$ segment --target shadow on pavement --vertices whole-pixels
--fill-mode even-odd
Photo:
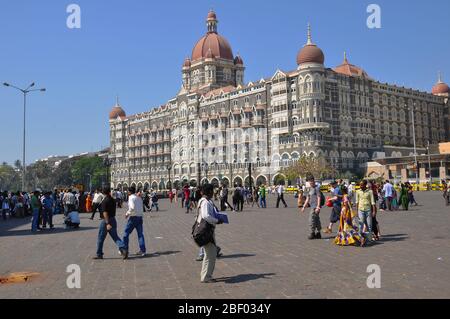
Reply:
[[[410,237],[406,234],[395,234],[393,235],[382,235],[380,241],[385,242],[390,242],[403,241],[409,238]]]
[[[182,251],[168,251],[164,252],[156,252],[152,255],[155,257],[162,256],[172,255],[180,253]]]
[[[217,281],[219,282],[223,282],[229,284],[233,284],[262,279],[266,279],[267,277],[277,275],[274,273],[267,273],[265,274],[243,274],[232,277],[228,277],[218,278]]]
[[[231,259],[238,258],[253,257],[257,255],[251,254],[234,254],[232,255],[224,255],[219,258],[222,259]]]
[[[97,227],[81,227],[77,229],[67,230],[63,228],[55,228],[51,230],[49,229],[41,231],[35,232],[36,233],[31,232],[31,229],[25,229],[0,232],[0,237],[20,236],[24,236],[47,235],[52,235],[61,233],[76,232],[81,232],[90,230],[97,229]]]
[[[366,244],[366,247],[372,246],[383,245],[383,243],[391,242],[395,242],[407,240],[410,237],[406,234],[392,234],[390,235],[382,235],[379,241],[373,241],[369,243]]]

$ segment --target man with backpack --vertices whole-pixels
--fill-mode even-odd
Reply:
[[[232,199],[233,199],[233,205],[235,209],[235,212],[242,211],[243,209],[243,202],[242,189],[241,185],[239,185],[235,184],[235,188]]]
[[[311,232],[308,238],[310,240],[321,239],[321,232],[322,226],[321,228],[320,213],[321,207],[323,206],[324,200],[323,194],[321,193],[320,188],[316,185],[314,177],[310,177],[308,181],[310,184],[310,188],[307,194],[306,200],[302,209],[302,213],[304,213],[306,206],[307,208],[309,203],[310,207],[310,214],[309,219]]]

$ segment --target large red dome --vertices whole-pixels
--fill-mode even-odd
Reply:
[[[212,11],[210,11],[207,18],[208,28],[208,33],[198,41],[194,48],[192,52],[192,61],[200,60],[205,58],[212,53],[213,58],[219,58],[234,61],[234,56],[230,45],[228,41],[223,37],[217,33],[217,22],[216,14]],[[208,54],[208,50],[212,50],[210,54]]]
[[[223,37],[215,33],[208,33],[198,41],[193,50],[192,55],[192,61],[196,61],[202,59],[206,57],[210,48],[214,57],[224,59],[233,60],[234,56],[230,45],[228,41]]]

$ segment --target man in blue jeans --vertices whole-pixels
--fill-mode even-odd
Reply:
[[[111,197],[111,190],[108,186],[103,189],[103,193],[105,197],[102,203],[102,220],[100,224],[99,229],[97,245],[97,251],[96,256],[92,259],[103,259],[103,245],[106,238],[108,233],[118,247],[120,252],[124,259],[128,259],[128,251],[123,241],[119,237],[117,233],[116,209],[116,204],[115,200]]]
[[[135,228],[138,235],[138,240],[140,251],[136,254],[145,258],[146,252],[145,239],[143,233],[143,202],[142,198],[136,195],[136,189],[133,185],[128,191],[129,195],[128,204],[128,210],[126,214],[126,218],[128,219],[124,232],[123,240],[126,250],[128,250],[129,242],[129,237]]]
[[[356,206],[358,213],[360,228],[361,242],[361,246],[364,246],[367,241],[371,241],[372,237],[372,218],[376,211],[376,208],[373,191],[367,187],[368,183],[366,180],[363,180],[360,185],[360,189],[356,193]]]
[[[39,199],[39,191],[34,191],[33,196],[32,196],[30,201],[32,212],[32,226],[31,231],[33,232],[37,232],[38,228],[40,231],[39,222],[39,215],[41,207],[41,203]]]

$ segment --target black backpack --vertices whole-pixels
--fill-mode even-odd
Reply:
[[[192,236],[196,244],[200,247],[202,247],[212,242],[214,243],[214,226],[212,225],[202,218],[200,223],[197,222],[199,213],[198,213],[193,226],[192,227]],[[200,209],[200,204],[198,210],[199,211]]]

